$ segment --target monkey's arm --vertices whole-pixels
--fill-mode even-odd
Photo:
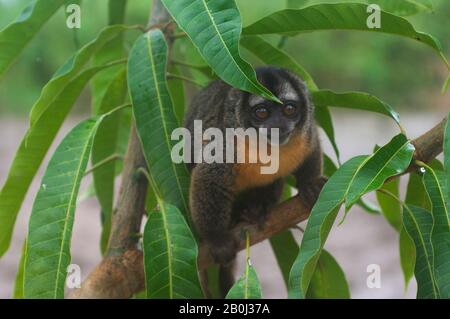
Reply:
[[[190,205],[192,217],[198,232],[202,240],[206,242],[214,259],[221,264],[225,264],[233,260],[237,251],[238,238],[234,238],[230,230],[234,196],[231,188],[232,186],[231,178],[232,170],[231,166],[226,164],[207,164],[203,163],[196,166],[192,171],[190,191]]]
[[[319,144],[318,140],[317,140],[312,152],[294,173],[295,178],[300,197],[308,206],[313,207],[323,187],[327,180],[327,178],[322,175],[322,151]]]

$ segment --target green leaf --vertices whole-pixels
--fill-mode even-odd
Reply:
[[[324,30],[354,30],[385,33],[407,37],[416,40],[429,46],[437,52],[445,62],[448,68],[450,67],[442,52],[443,52],[441,44],[432,36],[415,30],[412,24],[405,19],[383,11],[380,12],[381,28],[368,28],[367,21],[370,15],[367,11],[367,5],[358,3],[337,3],[335,4],[320,4],[314,5],[301,9],[288,9],[276,12],[248,26],[243,29],[243,34],[247,35],[278,34],[295,35],[302,32],[306,32]]]
[[[385,11],[398,15],[404,16],[408,16],[416,14],[422,12],[432,12],[432,4],[430,0],[395,0],[397,1],[389,0],[366,0],[367,3],[372,4],[377,4]]]
[[[35,119],[23,138],[15,156],[5,183],[0,192],[0,256],[4,254],[9,246],[15,221],[19,210],[30,184],[45,156],[58,131],[70,110],[86,84],[96,73],[110,66],[109,64],[104,66],[89,68],[82,72],[71,80],[68,81],[62,90],[56,93],[43,110],[38,119]],[[51,81],[47,86],[54,85]]]
[[[414,242],[406,230],[403,224],[400,231],[399,242],[400,258],[400,262],[404,278],[404,286],[406,291],[409,283],[413,276],[416,262],[416,251]],[[403,220],[405,218],[402,216]]]
[[[366,200],[362,197],[356,202],[356,206],[357,205],[360,207],[366,212],[370,214],[381,214],[381,208],[374,203],[370,202],[371,201]]]
[[[63,64],[55,73],[52,78],[43,89],[39,98],[33,107],[30,114],[30,126],[33,126],[35,123],[46,110],[55,97],[67,86],[68,81],[72,80],[76,76],[78,76],[83,66],[87,64],[99,49],[122,33],[132,28],[124,26],[118,25],[104,28],[95,39],[90,42],[83,47]]]
[[[114,199],[114,184],[117,162],[112,161],[96,168],[93,172],[93,180],[95,188],[95,193],[100,203],[102,220],[101,247],[101,251],[105,252],[109,237]],[[92,151],[92,166],[96,165],[103,160],[112,156],[117,153],[119,134],[119,128],[121,121],[122,112],[116,112],[108,117],[101,123],[95,136]],[[98,110],[98,115],[108,113],[116,107],[123,104],[127,92],[126,73],[126,69],[123,67],[112,80],[106,90]]]
[[[23,299],[24,297],[24,270],[26,255],[26,247],[27,243],[26,242],[26,237],[23,244],[23,245],[21,257],[19,262],[19,266],[16,275],[13,296],[14,299]]]
[[[145,227],[143,241],[145,278],[146,282],[147,298],[168,298],[172,299],[179,298],[202,298],[202,293],[198,279],[197,264],[197,258],[198,252],[196,242],[181,212],[174,206],[165,203],[159,200],[159,209],[151,212]]]
[[[431,203],[430,203],[424,186],[422,180],[422,176],[415,172],[410,172],[409,177],[406,194],[405,201],[406,204],[424,208],[431,211]]]
[[[178,121],[178,123],[183,123],[184,114],[185,112],[185,101],[184,82],[180,79],[173,79],[168,82],[168,87],[172,101],[174,106],[174,110]],[[178,67],[174,63],[170,67],[170,74],[180,75],[181,73]]]
[[[450,299],[450,221],[449,223],[450,215],[449,211],[450,203],[444,172],[440,171],[434,170],[427,166],[423,179],[425,187],[432,205],[433,226],[431,232],[431,239],[434,255],[434,273],[440,297],[446,299]]]
[[[240,43],[245,49],[249,51],[265,64],[277,66],[285,68],[293,72],[301,77],[310,91],[315,91],[319,89],[310,74],[290,55],[274,46],[262,37],[256,36],[246,36],[241,39]]]
[[[128,82],[138,134],[142,143],[145,157],[147,161],[150,174],[154,180],[154,190],[162,200],[176,206],[184,213],[189,212],[188,199],[189,175],[184,164],[175,164],[171,158],[171,151],[174,144],[171,139],[172,132],[178,125],[166,82],[166,71],[167,47],[163,33],[159,30],[151,30],[150,32],[139,37],[136,41],[131,51],[128,66]]]
[[[311,212],[300,247],[299,253],[290,272],[289,285],[289,298],[305,298],[308,287],[324,244],[334,222],[340,207],[346,197],[350,184],[359,168],[368,158],[365,156],[358,156],[344,163],[328,181],[321,192],[318,199]]]
[[[309,299],[350,299],[350,292],[345,275],[343,271],[333,256],[325,250],[322,250],[309,286],[306,297]]]
[[[439,298],[439,294],[434,279],[433,256],[433,249],[431,241],[431,231],[433,227],[433,219],[431,213],[422,208],[411,205],[406,205],[403,216],[403,220],[405,227],[405,229],[414,242],[416,250],[416,262],[414,271],[418,286],[417,298],[422,299],[435,298]]]
[[[376,194],[378,202],[382,210],[383,215],[392,227],[398,231],[400,231],[402,227],[402,219],[401,204],[395,199],[393,197],[381,192],[377,192]],[[399,198],[399,178],[391,181],[384,184],[380,189],[389,192]]]
[[[391,106],[383,102],[374,96],[363,92],[354,92],[338,93],[328,90],[312,91],[312,98],[315,105],[320,106],[326,105],[352,109],[364,110],[385,115],[393,119],[398,125],[400,122],[399,114],[393,110]]]
[[[261,299],[262,297],[261,286],[256,272],[254,268],[251,263],[250,259],[247,259],[245,271],[235,284],[232,287],[226,296],[226,299]]]
[[[38,0],[32,2],[13,23],[10,24],[0,31],[0,59],[0,77],[16,59],[25,47],[33,38],[41,28],[62,5],[71,2],[67,0]]]
[[[29,223],[26,257],[24,275],[24,298],[63,298],[67,267],[70,263],[70,244],[77,196],[81,180],[87,165],[94,135],[99,123],[98,119],[89,119],[76,126],[63,140],[54,153],[48,165],[34,203]]]
[[[289,283],[289,273],[295,260],[298,253],[299,248],[297,243],[291,231],[290,230],[286,230],[270,238],[270,243],[280,269],[287,288]]]
[[[220,78],[232,86],[264,97],[271,100],[279,102],[277,98],[257,81],[255,73],[251,65],[241,58],[239,52],[239,41],[242,27],[240,14],[234,0],[224,1],[190,0],[161,0],[181,29],[186,32],[203,57]]]
[[[367,193],[380,188],[387,178],[402,173],[408,167],[411,162],[414,151],[414,147],[407,139],[404,135],[400,134],[395,137],[387,144],[374,153],[360,169],[355,176],[348,193],[346,201],[346,209],[350,208],[361,196]]]
[[[417,172],[411,172],[409,175],[409,179],[405,199],[406,204],[424,208],[431,211],[431,205],[422,180],[422,176]],[[438,159],[434,159],[428,164],[432,169],[439,170],[443,170],[443,165]]]
[[[108,24],[111,25],[121,24],[124,22],[125,18],[126,8],[127,4],[127,0],[109,0],[108,9]]]

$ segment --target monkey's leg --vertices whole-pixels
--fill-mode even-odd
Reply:
[[[190,190],[190,205],[192,217],[197,230],[201,238],[207,245],[212,256],[217,263],[222,264],[226,264],[233,260],[237,252],[238,244],[238,239],[233,236],[230,230],[232,209],[234,198],[231,179],[232,169],[230,165],[226,164],[208,164],[202,163],[195,167],[192,172]]]
[[[327,180],[326,176],[322,176],[322,152],[319,146],[311,155],[306,158],[306,159],[294,174],[296,179],[297,187],[299,192],[299,196],[306,205],[312,208],[317,200],[319,194]]]
[[[233,222],[238,223],[243,221],[260,226],[262,226],[266,220],[269,211],[279,202],[282,195],[284,183],[284,179],[279,179],[269,185],[252,189],[245,192],[239,195],[233,210]]]

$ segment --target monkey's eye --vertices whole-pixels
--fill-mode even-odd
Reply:
[[[292,104],[286,104],[283,109],[283,114],[289,117],[290,117],[295,115],[297,110],[295,106]]]
[[[264,120],[268,118],[269,116],[269,110],[268,112],[267,108],[260,106],[262,107],[257,107],[254,111],[254,115],[260,120]]]

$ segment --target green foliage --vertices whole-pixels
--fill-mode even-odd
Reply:
[[[444,173],[441,171],[435,171],[427,166],[423,179],[424,184],[432,206],[431,212],[433,219],[433,226],[431,230],[431,241],[433,248],[433,261],[434,273],[436,284],[440,297],[446,299],[450,299],[450,220],[449,208],[450,202],[448,198],[448,191]]]
[[[308,287],[321,252],[326,239],[330,231],[339,209],[347,194],[348,188],[357,170],[366,160],[366,156],[360,156],[350,160],[341,166],[339,170],[331,177],[325,185],[319,197],[317,202],[313,208],[300,246],[300,252],[295,261],[290,273],[289,286],[289,298],[305,298]]]
[[[158,209],[150,212],[148,220],[145,227],[143,242],[145,273],[147,294],[147,298],[168,298],[172,299],[183,298],[202,298],[202,293],[198,279],[197,264],[197,244],[181,212],[174,206],[167,204],[158,199]]]
[[[414,28],[406,19],[398,17],[389,13],[382,11],[380,19],[383,22],[379,28],[369,28],[367,24],[368,17],[367,10],[367,5],[354,3],[338,3],[336,4],[323,4],[315,5],[302,9],[280,11],[266,17],[243,29],[243,33],[247,35],[266,34],[278,34],[295,35],[301,32],[317,31],[322,30],[354,30],[374,32],[380,32],[403,36],[419,41],[429,46],[439,53],[446,63],[449,66],[442,52],[442,48],[440,43],[430,35],[416,31]]]
[[[331,254],[323,249],[318,260],[316,268],[307,291],[306,297],[310,299],[350,299],[350,291],[343,271],[337,262]]]
[[[246,234],[246,260],[245,271],[237,281],[231,288],[226,297],[226,299],[261,299],[262,295],[261,286],[256,272],[251,262],[250,257],[250,237],[248,231]]]
[[[30,125],[21,143],[10,168],[8,177],[0,192],[0,256],[4,254],[9,246],[13,227],[19,210],[30,184],[51,144],[68,113],[88,81],[97,73],[113,65],[109,64],[82,69],[92,56],[98,46],[119,33],[124,31],[126,27],[116,26],[104,30],[98,38],[84,47],[64,64],[44,88],[40,97],[31,110],[30,119]]]
[[[241,20],[239,12],[234,1],[209,2],[202,0],[162,0],[162,1],[180,28],[186,32],[203,57],[213,69],[223,80],[231,85],[239,88],[268,98],[277,101],[277,98],[257,81],[253,68],[245,61],[240,57],[238,48],[241,25]]]
[[[262,297],[261,289],[258,277],[256,272],[253,266],[250,262],[250,260],[247,260],[245,272],[238,280],[230,290],[225,299],[261,299]]]
[[[2,48],[0,51],[0,77],[14,61],[24,48],[53,14],[64,4],[71,3],[67,0],[38,0],[30,4],[15,21],[0,32],[0,47]]]
[[[50,160],[34,203],[29,225],[24,274],[24,298],[63,298],[67,267],[70,263],[70,244],[77,196],[81,180],[87,165],[94,135],[99,123],[97,119],[89,119],[76,126],[64,139],[58,147]]]
[[[417,298],[438,298],[439,295],[437,289],[434,279],[433,256],[434,255],[431,243],[431,230],[433,226],[433,221],[431,213],[419,207],[411,205],[406,207],[403,219],[406,230],[413,240],[415,244],[417,257],[414,271],[418,285]]]
[[[402,225],[401,204],[394,198],[382,192],[385,191],[398,197],[399,197],[399,178],[384,184],[381,188],[381,192],[377,192],[377,198],[381,208],[384,216],[394,229],[400,232]]]
[[[138,168],[135,174],[145,174],[150,182],[145,203],[148,214],[142,240],[147,298],[202,298],[197,266],[198,245],[189,223],[189,175],[184,165],[172,162],[172,132],[181,124],[185,111],[185,105],[195,92],[192,83],[204,86],[218,77],[236,88],[277,101],[276,97],[258,82],[252,65],[241,56],[240,48],[262,63],[290,69],[304,80],[316,109],[316,119],[330,141],[340,165],[340,151],[336,140],[330,107],[373,112],[389,117],[399,126],[401,133],[369,156],[356,156],[339,167],[328,156],[324,155],[324,174],[329,178],[312,210],[300,247],[289,229],[269,238],[290,298],[350,298],[350,291],[343,271],[332,255],[323,249],[341,206],[345,206],[346,214],[355,203],[369,213],[381,213],[399,233],[400,260],[406,287],[414,274],[418,284],[417,298],[450,298],[450,125],[446,122],[443,145],[444,165],[435,160],[428,164],[416,162],[423,170],[410,173],[404,203],[400,198],[402,184],[396,175],[404,173],[412,165],[414,147],[406,137],[398,114],[391,105],[368,93],[344,90],[340,93],[322,88],[313,68],[298,54],[291,54],[283,48],[292,42],[301,47],[294,36],[313,31],[364,31],[402,36],[407,39],[424,43],[438,53],[449,67],[439,40],[418,30],[414,22],[400,17],[434,10],[429,0],[369,0],[356,3],[350,1],[286,0],[263,3],[258,0],[216,1],[194,0],[161,0],[173,18],[177,28],[167,24],[152,27],[123,25],[130,18],[124,14],[138,2],[112,0],[104,3],[108,14],[106,27],[92,40],[75,52],[50,78],[30,111],[30,125],[18,149],[0,194],[0,256],[7,252],[18,212],[30,185],[61,126],[86,86],[90,86],[92,118],[81,122],[64,137],[49,161],[32,209],[26,242],[16,277],[14,298],[63,298],[67,267],[70,263],[70,243],[78,193],[90,156],[92,160],[93,183],[88,193],[100,202],[102,223],[101,248],[105,252],[110,233],[114,203],[114,179],[122,170],[121,158],[125,152],[132,123],[136,127],[148,168]],[[0,77],[45,24],[68,1],[36,0],[19,17],[0,32]],[[245,271],[228,293],[227,298],[262,298],[261,286],[255,269],[250,261],[250,239],[247,232],[247,254]],[[381,27],[372,29],[367,26],[367,3],[381,5]],[[362,197],[375,191],[380,208]],[[290,179],[283,200],[292,196],[292,183]],[[135,38],[125,31],[138,29],[145,33]],[[131,100],[133,117],[125,109],[129,95]],[[79,38],[83,30],[75,30],[74,35]],[[209,274],[217,276],[217,271],[210,269]],[[340,55],[333,54],[342,65]],[[217,287],[217,278],[210,281]]]
[[[153,30],[148,33],[139,37],[136,41],[130,54],[128,65],[128,79],[130,94],[132,100],[137,129],[142,143],[144,152],[149,168],[149,172],[153,181],[154,190],[162,200],[175,206],[184,213],[188,212],[188,200],[189,176],[184,164],[175,164],[171,158],[171,151],[174,144],[171,139],[172,132],[178,125],[166,82],[166,65],[167,47],[163,33],[159,30]]]

